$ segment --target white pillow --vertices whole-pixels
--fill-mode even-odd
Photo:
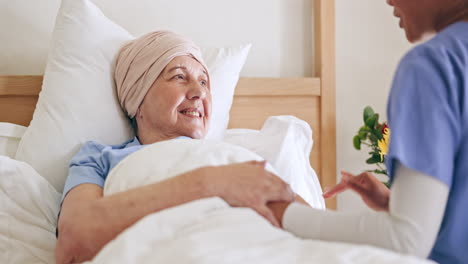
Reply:
[[[322,190],[317,176],[310,164],[309,159],[313,144],[311,127],[305,122],[293,116],[274,116],[267,119],[260,131],[247,129],[233,129],[227,130],[224,139],[225,142],[241,146],[257,154],[269,162],[283,180],[289,184],[293,190],[312,206],[319,209],[325,209],[325,203],[322,194]]]
[[[116,97],[113,75],[114,60],[121,46],[134,37],[104,16],[100,10],[89,0],[63,0],[56,21],[42,89],[31,123],[21,141],[15,158],[26,162],[31,165],[59,191],[63,192],[63,186],[67,176],[69,161],[83,143],[89,140],[95,140],[105,144],[119,144],[133,137],[133,132],[126,117],[120,107]],[[213,110],[214,114],[209,134],[213,138],[222,137],[227,125],[227,120],[232,101],[232,97],[240,72],[251,45],[244,46],[230,49],[205,49],[204,55],[207,59],[207,66],[212,72]]]
[[[30,166],[26,163],[14,160],[3,156],[0,160],[0,250],[0,263],[55,263],[54,258],[54,251],[56,242],[55,231],[57,214],[58,214],[61,195],[42,177]]]
[[[239,77],[240,72],[245,62],[251,46],[250,44],[247,44],[236,47],[224,48],[201,48],[203,57],[209,69],[210,73],[212,89],[212,107],[211,124],[206,138],[211,139],[216,139],[221,140],[228,126],[229,120],[229,115],[233,100],[234,93]]]
[[[0,156],[7,156],[11,158],[15,156],[20,140],[26,130],[26,127],[10,123],[0,122]]]

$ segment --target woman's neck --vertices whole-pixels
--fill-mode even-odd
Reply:
[[[167,140],[173,139],[178,137],[178,135],[167,135],[159,133],[157,133],[154,131],[143,131],[139,128],[136,134],[136,135],[141,145],[153,144],[154,143]]]
[[[460,0],[445,12],[446,14],[441,16],[440,18],[435,21],[436,32],[440,32],[447,27],[455,23],[463,21],[468,21],[468,1],[464,0]]]

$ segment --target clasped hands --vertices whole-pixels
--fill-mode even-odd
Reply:
[[[342,171],[342,180],[336,185],[322,194],[325,199],[331,198],[344,191],[349,189],[355,192],[360,196],[367,206],[376,211],[388,211],[390,195],[390,190],[371,173],[369,172],[365,172],[358,175],[354,175],[348,172]],[[274,214],[277,221],[282,227],[282,219],[285,212],[290,203],[283,201],[281,202],[270,202],[268,206]]]
[[[204,173],[208,176],[215,176],[209,179],[211,190],[207,191],[222,198],[230,205],[236,207],[248,207],[254,210],[275,226],[281,227],[284,213],[288,206],[294,201],[306,204],[304,200],[293,192],[287,183],[283,181],[277,176],[265,169],[266,161],[251,161],[223,166],[207,167]],[[324,198],[331,198],[340,193],[349,189],[355,191],[369,207],[377,211],[388,211],[388,207],[390,194],[390,190],[371,173],[365,172],[358,175],[354,175],[343,171],[341,181],[323,194]]]

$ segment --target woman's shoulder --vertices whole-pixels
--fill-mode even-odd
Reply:
[[[95,140],[88,141],[83,144],[78,152],[73,158],[72,160],[81,160],[93,157],[102,156],[103,152],[115,150],[119,149],[123,149],[130,145],[131,144],[135,144],[137,139],[136,138],[132,138],[132,139],[126,141],[120,144],[116,145],[104,144],[99,142]]]
[[[81,147],[79,152],[100,152],[107,147],[112,147],[109,145],[103,144],[97,141],[93,140],[92,140],[84,143]]]
[[[424,63],[428,65],[432,65],[442,67],[448,67],[450,68],[456,64],[456,66],[468,67],[468,22],[460,22],[452,25],[440,32],[430,39],[414,47],[405,55],[401,61],[401,64]]]
[[[468,38],[464,37],[466,41],[453,34],[460,31],[452,28],[448,28],[431,39],[412,48],[402,59],[397,69],[390,94],[388,106],[388,113],[392,116],[391,112],[404,104],[408,106],[420,107],[424,107],[424,111],[420,109],[419,114],[424,115],[434,112],[437,106],[445,110],[449,110],[457,116],[461,112],[466,100],[464,95],[467,88],[466,81],[468,70]],[[423,103],[415,104],[416,100]],[[468,26],[467,22],[464,26]]]

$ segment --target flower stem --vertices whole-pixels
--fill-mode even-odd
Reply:
[[[379,169],[383,171],[385,169],[378,163],[375,164],[377,165]]]

